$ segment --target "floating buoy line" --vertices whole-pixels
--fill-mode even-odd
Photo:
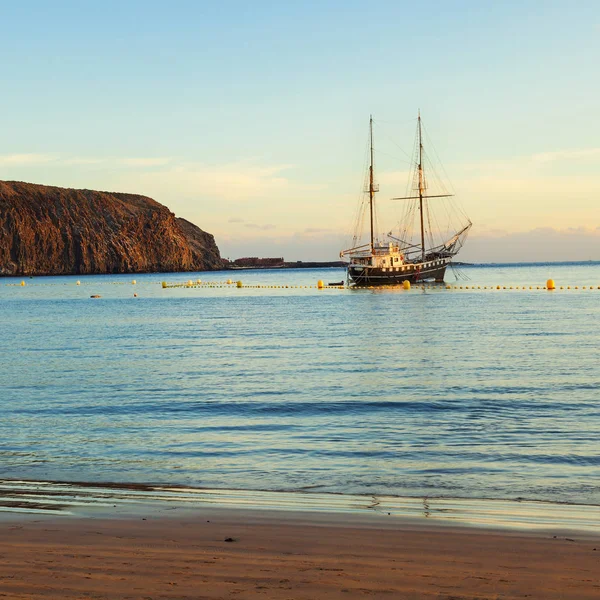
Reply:
[[[184,282],[159,282],[163,289],[183,288],[204,289],[242,288],[247,289],[333,289],[342,290],[381,289],[442,291],[535,291],[539,290],[554,291],[587,290],[600,290],[600,286],[588,285],[581,286],[565,285],[557,286],[553,279],[548,279],[544,285],[515,285],[511,286],[503,285],[462,285],[439,283],[427,283],[411,284],[408,280],[397,285],[375,286],[355,286],[336,283],[325,284],[321,279],[314,285],[305,285],[287,284],[283,285],[263,284],[248,285],[239,280],[234,282],[230,279],[223,281],[206,281],[199,279]],[[118,281],[92,282],[88,283],[78,280],[73,283],[35,283],[34,286],[68,286],[73,285],[77,286],[88,285],[96,286],[103,285],[138,285],[136,279],[129,282]],[[28,284],[23,280],[18,283],[7,283],[5,286],[24,287]],[[156,285],[155,281],[149,284]],[[133,297],[138,297],[136,292]]]
[[[530,290],[545,290],[549,291],[564,290],[591,290],[595,289],[600,290],[600,286],[556,286],[554,280],[548,279],[545,285],[529,286],[483,285],[454,285],[441,283],[437,284],[411,284],[408,280],[397,285],[375,286],[356,286],[340,284],[324,284],[322,280],[317,281],[317,285],[267,285],[263,284],[247,285],[240,281],[201,281],[203,280],[170,283],[165,281],[161,283],[163,289],[174,288],[226,288],[233,287],[251,289],[346,289],[354,290],[365,289],[391,289],[440,291],[445,290]]]
[[[347,286],[338,284],[324,284],[322,280],[318,280],[317,285],[296,285],[292,284],[282,285],[263,284],[247,285],[240,281],[233,282],[231,279],[225,282],[213,281],[215,282],[198,280],[196,281],[190,280],[182,283],[171,283],[164,281],[161,284],[163,289],[174,288],[228,288],[233,287],[249,289],[346,289]]]

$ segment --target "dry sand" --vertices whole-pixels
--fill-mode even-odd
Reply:
[[[0,599],[134,599],[271,598],[284,600],[334,598],[442,599],[446,600],[530,598],[539,599],[600,599],[600,538],[578,534],[537,533],[429,526],[395,518],[362,519],[352,515],[317,515],[279,512],[215,510],[195,515],[119,519],[14,517],[0,523]]]

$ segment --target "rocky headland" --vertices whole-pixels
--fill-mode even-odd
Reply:
[[[131,194],[70,189],[11,181],[0,181],[0,276],[164,272],[212,270],[221,268],[221,257],[213,236],[182,218],[178,218],[165,206],[148,197]]]

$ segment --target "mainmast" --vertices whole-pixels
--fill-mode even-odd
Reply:
[[[423,150],[421,124],[420,110],[419,109],[418,120],[419,150],[419,163],[418,167],[419,181],[419,193],[420,215],[421,238],[422,256],[422,261],[425,261],[425,248],[424,225],[423,197],[426,186],[423,170],[423,159],[422,161]]]
[[[369,180],[370,217],[370,243],[371,251],[373,254],[374,246],[374,191],[375,193],[374,184],[373,159],[373,122],[372,115],[370,115],[370,157]]]

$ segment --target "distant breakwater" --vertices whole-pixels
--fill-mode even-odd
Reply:
[[[253,265],[251,266],[239,266],[231,265],[223,267],[226,270],[255,270],[278,269],[308,269],[331,268],[346,268],[347,263],[340,261],[326,261],[322,262],[318,261],[312,261],[308,262],[300,261],[295,262],[285,262],[280,265],[274,266]]]

